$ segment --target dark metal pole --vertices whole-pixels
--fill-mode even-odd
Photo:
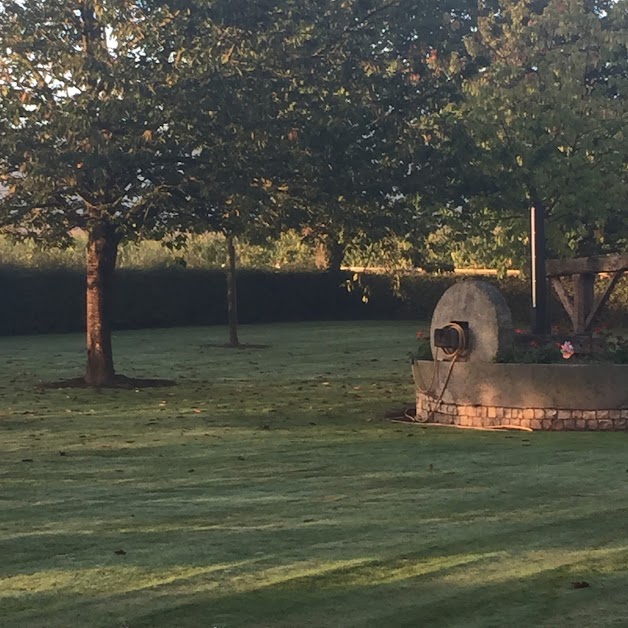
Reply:
[[[531,238],[532,314],[532,332],[536,334],[549,334],[549,325],[546,270],[545,266],[546,260],[545,225],[545,209],[541,201],[535,200],[531,210]]]

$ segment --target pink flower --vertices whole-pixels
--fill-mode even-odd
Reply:
[[[575,351],[573,346],[571,342],[569,341],[565,341],[560,347],[561,352],[564,359],[568,359],[572,357],[574,355]]]
[[[416,334],[416,338],[418,339],[422,339],[424,336],[424,332],[422,331],[417,331]]]
[[[531,346],[535,348],[539,347],[539,342],[536,340],[531,340],[530,343]]]
[[[518,328],[514,329],[514,331],[516,334],[522,334],[525,332],[522,329]]]

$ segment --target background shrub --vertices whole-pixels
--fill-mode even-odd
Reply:
[[[410,275],[402,277],[398,283],[386,274],[362,275],[350,291],[346,283],[351,283],[352,273],[331,274],[318,272],[277,272],[258,270],[242,270],[238,276],[239,318],[242,323],[324,320],[429,320],[440,296],[453,282],[470,279],[447,275]],[[226,324],[226,280],[223,270],[184,269],[175,267],[151,269],[121,269],[116,273],[113,321],[115,329]],[[85,277],[83,271],[70,269],[29,269],[0,266],[0,335],[80,331],[84,329],[85,305]],[[529,317],[530,289],[527,281],[509,277],[504,279],[486,278],[502,290],[517,322],[525,324]],[[614,326],[628,327],[628,282],[624,279],[618,286],[606,310],[605,321]],[[555,298],[552,303],[553,322],[564,322],[565,315]]]

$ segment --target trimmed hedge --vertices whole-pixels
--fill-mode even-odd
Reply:
[[[405,276],[399,290],[394,292],[391,279],[383,275],[364,276],[364,284],[368,286],[369,298],[365,304],[362,299],[363,292],[358,288],[349,293],[344,284],[351,276],[350,272],[336,275],[313,272],[274,272],[243,270],[238,275],[239,318],[241,323],[281,322],[288,321],[384,319],[429,320],[439,298],[448,287],[462,278],[450,276]],[[116,272],[113,322],[116,329],[226,324],[226,279],[223,271],[169,268],[150,270],[120,270]],[[85,330],[85,278],[82,272],[61,269],[31,270],[0,267],[0,335],[67,332]],[[502,280],[489,279],[502,290],[512,310],[515,320],[526,321],[529,316],[529,284],[515,277]],[[616,290],[606,310],[606,321],[618,326],[628,327],[628,281],[622,280]],[[552,310],[554,321],[564,320],[563,308],[554,300]]]

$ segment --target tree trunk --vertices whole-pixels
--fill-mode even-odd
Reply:
[[[115,377],[111,337],[111,310],[113,279],[116,262],[119,238],[113,225],[101,221],[90,228],[87,249],[87,282],[86,305],[87,351],[87,365],[85,380],[88,385],[98,387],[110,385]]]
[[[317,268],[330,272],[337,273],[340,271],[342,263],[344,259],[344,245],[335,238],[331,236],[327,236],[317,243],[315,250],[315,264]]]
[[[314,257],[314,261],[315,265],[318,270],[326,270],[328,267],[328,257],[326,248],[325,243],[321,241],[317,241],[315,244]]]
[[[327,271],[335,273],[339,273],[341,269],[341,266],[344,259],[344,245],[335,239],[330,239],[327,244],[328,252],[328,266]]]
[[[226,237],[228,258],[227,271],[227,299],[228,321],[229,345],[235,347],[239,347],[238,330],[237,299],[236,252],[233,234]]]

